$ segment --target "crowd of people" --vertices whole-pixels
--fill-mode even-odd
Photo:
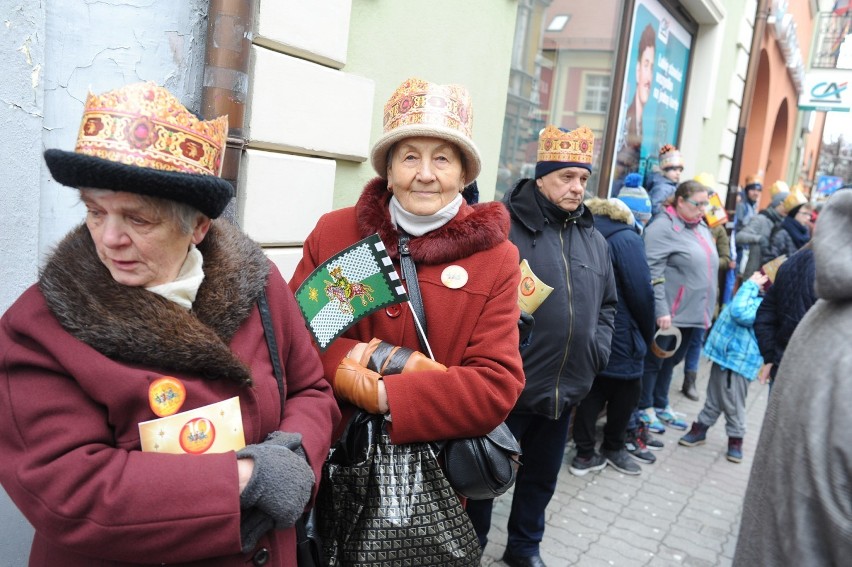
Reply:
[[[304,243],[303,256],[289,283],[238,226],[220,216],[234,191],[220,176],[228,119],[199,121],[162,87],[142,82],[88,98],[74,151],[47,150],[44,157],[53,178],[78,192],[86,219],[56,247],[34,285],[2,316],[0,366],[0,483],[35,529],[30,565],[243,565],[304,565],[302,526],[320,491],[329,491],[328,450],[359,436],[355,423],[376,423],[387,444],[422,445],[443,465],[442,441],[485,436],[504,422],[521,447],[502,561],[512,567],[540,567],[545,518],[570,441],[577,447],[568,471],[579,476],[609,468],[634,476],[653,463],[666,427],[686,431],[677,444],[693,448],[704,443],[708,429],[725,414],[729,462],[742,462],[746,396],[752,381],[778,383],[754,463],[765,482],[749,485],[737,561],[758,566],[819,556],[834,565],[850,547],[848,507],[838,520],[819,507],[843,506],[831,450],[847,451],[845,397],[818,396],[799,378],[821,363],[820,381],[842,381],[826,334],[849,335],[850,257],[811,243],[817,214],[804,193],[776,180],[768,206],[759,211],[763,180],[749,175],[729,233],[710,212],[714,181],[706,175],[681,181],[686,159],[672,144],[660,148],[658,165],[646,184],[637,172],[624,176],[613,198],[590,197],[596,139],[591,129],[548,126],[540,132],[534,173],[513,183],[502,202],[477,203],[481,155],[472,137],[472,104],[465,87],[408,78],[391,94],[384,108],[383,129],[369,155],[377,176],[365,185],[355,205],[324,214]],[[307,329],[294,293],[327,259],[377,233],[411,300],[357,317],[327,348],[320,349]],[[345,532],[327,530],[322,545],[340,565],[371,564],[370,556],[400,562],[431,553],[416,530],[378,532],[358,522]],[[444,564],[477,565],[492,525],[493,499],[468,499],[449,492],[464,521],[439,536],[459,552]],[[703,407],[690,426],[668,397],[675,367],[684,360],[683,395],[695,400],[698,355],[712,361]],[[852,217],[848,190],[819,224],[821,242],[847,242]],[[526,313],[519,308],[519,291],[549,288],[540,309]],[[818,448],[789,468],[786,439],[804,436],[794,451]],[[793,482],[815,505],[802,507],[780,488]],[[361,502],[376,514],[399,514],[374,498]],[[356,491],[350,481],[336,479],[330,498]],[[728,298],[723,289],[729,270],[741,278]],[[755,530],[771,516],[772,542]],[[407,486],[402,467],[381,472]],[[807,545],[797,548],[789,533],[805,531]],[[820,545],[833,529],[844,545]],[[519,265],[524,259],[535,277],[522,280]],[[600,446],[595,431],[602,415],[606,421]],[[375,459],[376,444],[361,459]]]

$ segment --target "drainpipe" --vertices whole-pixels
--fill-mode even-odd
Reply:
[[[741,165],[746,129],[750,115],[754,94],[756,77],[760,59],[760,47],[764,36],[768,11],[767,6],[768,0],[758,0],[756,11],[754,29],[741,109],[732,160],[732,164],[725,207],[731,215],[736,209],[736,199],[739,192],[739,184]]]
[[[239,191],[238,182],[241,158],[248,141],[245,130],[245,107],[249,82],[248,68],[254,28],[255,0],[210,0],[208,6],[208,21],[205,52],[204,75],[201,106],[202,118],[206,120],[228,114],[229,125],[227,143],[223,161],[222,176],[234,186],[235,194]],[[231,200],[223,214],[228,220],[236,221],[236,200]]]

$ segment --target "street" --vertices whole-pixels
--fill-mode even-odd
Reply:
[[[574,455],[574,448],[569,444],[555,494],[547,509],[546,528],[540,554],[549,567],[572,565],[584,567],[609,566],[684,566],[704,567],[731,565],[736,545],[742,503],[768,397],[769,388],[755,381],[750,385],[747,403],[747,432],[743,444],[744,460],[738,465],[725,459],[727,444],[723,414],[708,432],[706,444],[691,448],[677,445],[677,440],[685,433],[668,427],[665,433],[656,437],[667,443],[661,451],[655,451],[656,464],[642,466],[642,475],[629,477],[609,467],[599,472],[575,478],[567,468]],[[482,564],[500,566],[506,540],[506,527],[511,501],[510,493],[495,501],[492,526]],[[703,407],[710,362],[702,358],[698,380],[700,401],[694,402],[681,395],[682,364],[675,368],[670,394],[671,403],[689,424]],[[598,422],[599,440],[603,421]]]

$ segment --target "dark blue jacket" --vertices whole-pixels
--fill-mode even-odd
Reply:
[[[652,340],[655,327],[654,298],[650,272],[645,255],[644,242],[637,228],[631,224],[627,211],[619,208],[608,200],[593,199],[586,202],[586,206],[593,213],[595,226],[607,240],[615,277],[618,298],[614,332],[608,366],[598,375],[611,378],[638,379],[643,375],[645,354]]]
[[[585,207],[581,213],[569,214],[561,211],[554,215],[550,213],[556,208],[539,195],[534,179],[523,179],[503,198],[511,216],[510,240],[518,247],[521,259],[527,259],[534,274],[554,290],[534,313],[535,325],[530,344],[521,350],[526,380],[526,384],[513,412],[538,415],[556,419],[586,396],[596,375],[606,368],[610,353],[617,299],[615,282],[606,240],[594,227],[592,215]]]
[[[813,251],[810,246],[806,246],[788,258],[779,268],[774,283],[767,292],[763,302],[758,309],[754,325],[754,329],[761,355],[766,363],[774,363],[771,374],[774,377],[792,334],[799,322],[817,299],[814,285],[815,279],[815,264]]]

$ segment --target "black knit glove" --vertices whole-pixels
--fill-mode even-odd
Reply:
[[[535,324],[535,320],[531,314],[521,310],[518,322],[519,334],[519,346],[523,348],[529,345],[531,337]]]
[[[276,431],[269,435],[263,443],[246,446],[236,454],[238,458],[254,458],[254,467],[252,475],[240,498],[241,509],[246,510],[256,507],[267,514],[273,519],[275,529],[291,528],[303,512],[310,498],[315,481],[314,473],[304,458],[297,453],[301,451],[301,434]]]

